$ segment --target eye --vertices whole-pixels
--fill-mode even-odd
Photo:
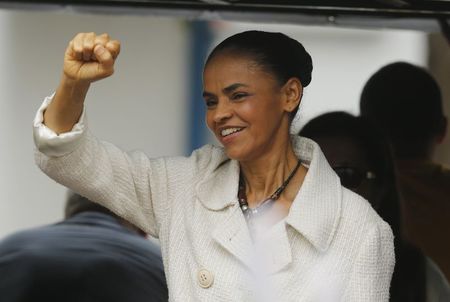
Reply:
[[[232,94],[231,98],[232,100],[236,100],[237,101],[242,99],[248,96],[250,94],[243,92],[237,92],[233,94]]]
[[[207,98],[209,99],[205,99],[205,103],[207,108],[210,109],[216,106],[217,104],[217,100],[216,100],[212,98]]]

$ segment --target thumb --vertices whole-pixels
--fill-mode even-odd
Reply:
[[[114,64],[114,60],[112,54],[103,46],[99,44],[97,44],[94,49],[94,51],[95,57],[100,64],[107,68],[112,66]]]

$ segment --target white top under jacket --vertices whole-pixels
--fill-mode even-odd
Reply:
[[[87,130],[84,113],[72,132],[57,135],[41,123],[43,112],[51,100],[51,96],[44,101],[34,120],[34,137],[37,150],[35,155],[36,163],[51,178],[86,197],[103,205],[160,240],[169,291],[170,301],[216,302],[221,301],[334,301],[377,302],[388,301],[390,281],[394,265],[393,235],[389,226],[377,214],[366,200],[341,186],[339,178],[330,167],[317,144],[308,139],[292,136],[296,154],[308,168],[306,176],[285,220],[275,225],[268,233],[269,240],[263,253],[270,259],[264,270],[254,268],[254,249],[247,225],[237,199],[239,172],[239,162],[227,158],[222,148],[208,145],[194,151],[190,157],[179,157],[151,159],[141,152],[126,153],[110,143],[98,140]],[[256,273],[265,272],[263,279]]]

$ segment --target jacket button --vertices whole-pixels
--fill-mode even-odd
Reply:
[[[213,284],[214,278],[213,274],[209,271],[205,269],[201,269],[198,273],[198,276],[197,274],[199,285],[203,288],[208,288]]]

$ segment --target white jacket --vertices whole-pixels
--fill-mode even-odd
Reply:
[[[292,137],[296,154],[309,169],[287,217],[268,232],[269,245],[255,253],[245,220],[237,200],[239,169],[238,162],[227,158],[222,148],[206,145],[188,157],[150,159],[141,152],[126,153],[111,144],[98,140],[87,131],[83,116],[72,132],[58,136],[42,124],[42,113],[51,99],[47,98],[34,120],[34,136],[37,149],[36,162],[48,176],[86,197],[103,205],[151,234],[160,238],[162,252],[171,301],[359,301],[388,302],[390,282],[394,264],[393,236],[390,228],[376,213],[367,201],[341,186],[339,179],[327,162],[317,144],[310,140],[298,137]],[[264,270],[254,270],[260,251],[267,255]]]

